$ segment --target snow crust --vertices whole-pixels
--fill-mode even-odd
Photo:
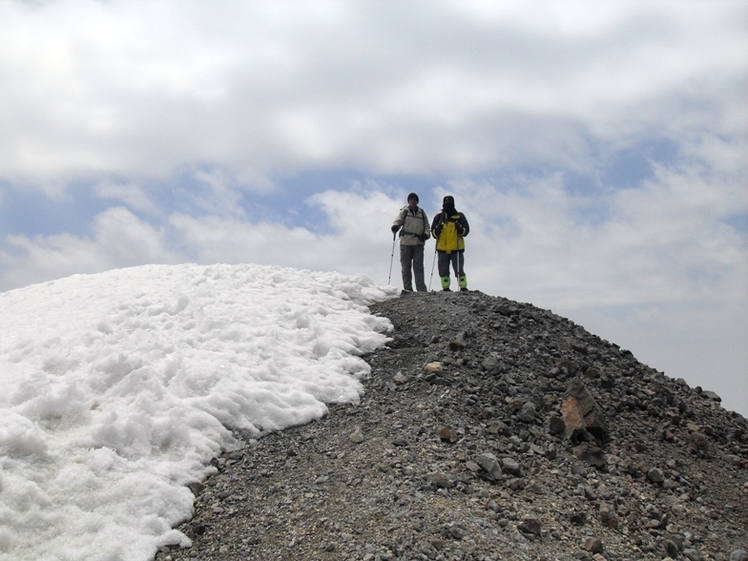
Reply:
[[[357,402],[364,390],[361,381],[370,371],[360,356],[385,344],[390,321],[368,314],[367,303],[395,296],[394,287],[378,287],[365,277],[251,265],[186,266],[151,265],[69,278],[0,293],[0,561],[147,560],[164,544],[189,544],[188,538],[172,527],[192,516],[193,495],[185,485],[205,479],[213,470],[208,462],[222,450],[236,447],[236,433],[251,436],[308,422],[325,415],[327,402]]]

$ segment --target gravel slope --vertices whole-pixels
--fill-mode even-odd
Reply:
[[[166,549],[155,556],[158,561],[259,559],[266,560],[489,560],[508,559],[557,560],[714,559],[745,561],[748,547],[748,423],[742,416],[722,409],[716,395],[668,377],[638,362],[630,353],[585,331],[581,326],[534,306],[474,293],[418,293],[374,305],[371,312],[389,317],[395,327],[388,347],[366,357],[373,370],[359,405],[330,405],[328,415],[318,422],[268,435],[214,461],[220,473],[196,486],[195,516],[179,528],[194,540],[191,549]]]

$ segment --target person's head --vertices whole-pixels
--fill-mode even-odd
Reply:
[[[419,198],[417,194],[413,192],[408,195],[407,199],[409,207],[413,209],[417,208],[419,202]]]
[[[450,195],[448,195],[443,198],[443,209],[446,210],[454,210],[455,207],[454,202],[454,197]]]

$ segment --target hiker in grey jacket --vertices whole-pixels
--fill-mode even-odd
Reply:
[[[410,193],[407,198],[408,206],[402,208],[398,214],[391,228],[393,234],[400,231],[400,259],[404,293],[412,292],[412,279],[411,266],[415,277],[416,289],[423,292],[427,290],[424,279],[424,245],[431,235],[428,218],[424,210],[418,206],[419,198],[416,193]]]

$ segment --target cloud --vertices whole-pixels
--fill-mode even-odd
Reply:
[[[124,203],[133,210],[151,214],[158,214],[159,212],[156,206],[143,188],[139,185],[131,183],[129,184],[116,183],[110,180],[105,180],[94,186],[94,191],[98,197],[105,199],[111,199],[118,200]]]
[[[662,345],[681,345],[743,376],[745,359],[722,360],[696,341],[711,340],[700,325],[712,327],[731,341],[733,324],[745,326],[748,117],[746,4],[741,1],[520,2],[459,1],[242,3],[225,0],[209,3],[62,0],[58,2],[0,2],[0,216],[5,227],[0,245],[0,290],[77,273],[145,263],[244,261],[364,274],[385,284],[393,248],[389,226],[407,191],[417,190],[430,217],[448,191],[473,225],[465,260],[471,287],[587,317],[606,329],[626,339],[640,321],[650,333],[692,323]],[[36,210],[26,218],[14,215],[20,208]]]
[[[0,255],[3,273],[0,279],[0,291],[33,283],[64,277],[78,273],[94,273],[111,269],[148,263],[176,263],[184,261],[184,255],[167,249],[165,233],[142,221],[124,207],[114,207],[96,216],[92,228],[94,234],[91,238],[71,235],[67,233],[49,236],[36,236],[32,238],[21,236],[8,236]]]
[[[188,166],[222,168],[241,182],[267,189],[274,171],[294,172],[309,167],[354,167],[372,173],[475,172],[518,161],[540,160],[571,165],[587,156],[590,138],[616,144],[648,131],[697,131],[707,121],[735,135],[735,120],[745,122],[744,70],[746,66],[742,2],[692,2],[687,10],[679,3],[620,2],[615,8],[595,3],[547,4],[541,16],[536,6],[506,1],[493,8],[484,3],[422,2],[392,5],[304,2],[280,5],[221,3],[202,6],[163,0],[146,4],[125,1],[109,3],[67,1],[36,5],[8,1],[0,6],[0,77],[6,85],[0,95],[0,178],[21,183],[125,176],[133,180],[169,177]],[[711,92],[722,92],[717,106]],[[720,116],[722,106],[735,110]]]

